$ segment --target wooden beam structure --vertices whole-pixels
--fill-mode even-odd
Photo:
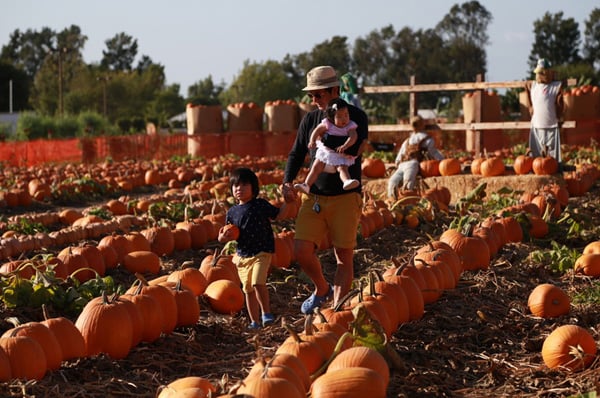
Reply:
[[[410,76],[410,85],[376,86],[363,86],[362,92],[368,94],[401,93],[409,93],[409,118],[417,114],[418,106],[418,98],[417,93],[422,92],[445,91],[460,91],[485,90],[501,88],[525,88],[527,81],[485,82],[482,74],[478,74],[475,82],[428,84],[416,84],[416,76]],[[472,123],[440,123],[436,125],[443,131],[463,131],[467,134],[472,132],[474,151],[479,154],[484,145],[482,131],[498,129],[506,130],[515,129],[530,129],[530,122],[481,122],[481,95],[476,95],[475,100],[475,115]],[[376,132],[404,132],[411,131],[412,127],[408,124],[396,124],[392,125],[369,125],[369,131]],[[575,128],[575,121],[568,121],[562,124],[562,128]],[[572,78],[567,80],[568,86],[577,84],[577,80]]]

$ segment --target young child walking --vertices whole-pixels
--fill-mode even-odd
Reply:
[[[226,216],[226,225],[219,232],[218,240],[222,243],[237,239],[237,254],[234,259],[245,296],[246,307],[251,321],[248,327],[250,329],[258,329],[262,326],[266,326],[274,323],[274,317],[270,308],[270,298],[266,283],[268,273],[275,247],[271,220],[281,218],[285,211],[285,202],[280,209],[273,205],[266,200],[258,197],[259,191],[259,183],[258,178],[254,172],[247,168],[239,168],[232,171],[230,178],[230,189],[237,204],[228,209]],[[240,230],[237,238],[232,228],[228,228],[227,224],[233,224]]]
[[[338,172],[343,183],[343,190],[350,190],[359,186],[359,181],[350,177],[348,166],[353,165],[356,157],[343,153],[357,141],[357,125],[354,121],[350,120],[348,108],[348,104],[342,98],[334,98],[329,102],[325,111],[326,116],[312,132],[308,146],[309,149],[316,149],[315,159],[303,183],[295,184],[295,188],[307,194],[321,172],[327,172],[331,173]]]

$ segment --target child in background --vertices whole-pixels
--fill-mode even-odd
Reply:
[[[357,141],[356,123],[350,120],[347,103],[342,98],[334,98],[329,102],[325,111],[326,116],[312,132],[308,146],[309,149],[317,148],[315,159],[307,175],[304,183],[294,185],[295,188],[309,195],[310,188],[322,171],[331,173],[338,171],[343,184],[343,190],[350,190],[359,186],[359,181],[350,177],[348,167],[354,163],[355,157],[343,153]]]
[[[428,158],[440,160],[444,158],[443,156],[435,146],[435,139],[425,132],[425,121],[420,115],[414,115],[410,120],[413,130],[408,138],[404,140],[396,157],[395,162],[397,169],[388,180],[387,191],[389,198],[397,199],[397,189],[399,186],[403,190],[414,190],[416,186],[417,175],[419,174],[420,162],[427,157]]]
[[[286,204],[284,203],[281,208],[277,208],[263,198],[258,198],[259,190],[259,182],[255,173],[247,168],[237,168],[230,174],[230,189],[237,203],[228,210],[226,216],[226,224],[232,224],[238,227],[239,233],[237,240],[237,254],[234,258],[244,291],[247,311],[251,321],[248,329],[260,329],[262,320],[262,327],[274,323],[274,317],[271,312],[269,292],[266,283],[268,273],[274,251],[274,235],[271,224],[271,220],[278,219],[284,214]],[[218,241],[224,243],[235,239],[234,232],[230,229],[223,227],[219,233]]]

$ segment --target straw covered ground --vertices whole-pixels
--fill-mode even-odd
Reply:
[[[572,297],[597,282],[568,272],[562,275],[551,273],[547,265],[532,262],[528,254],[540,248],[550,248],[551,239],[505,245],[492,262],[488,270],[464,272],[457,288],[444,292],[437,302],[426,305],[424,316],[420,320],[400,325],[390,342],[406,366],[403,371],[393,369],[387,397],[495,397],[508,396],[531,397],[562,397],[600,390],[600,361],[596,360],[587,370],[575,373],[550,370],[542,362],[541,349],[545,337],[560,324],[577,324],[591,331],[597,341],[600,337],[600,312],[597,305],[573,303],[570,315],[548,320],[530,316],[526,304],[529,293],[538,283],[549,282],[561,285]],[[207,377],[226,392],[245,376],[258,354],[272,354],[286,337],[285,329],[278,323],[256,333],[249,333],[245,328],[247,321],[243,313],[231,317],[214,314],[203,300],[200,323],[192,327],[181,328],[151,344],[141,343],[124,360],[112,360],[105,355],[66,362],[59,371],[50,372],[40,381],[6,383],[0,386],[0,396],[47,397],[154,397],[162,385],[181,377],[192,375]],[[390,226],[359,242],[356,252],[356,278],[364,276],[371,270],[383,271],[392,265],[390,258],[395,257],[407,262],[413,251],[448,227],[452,215],[440,215],[438,219],[412,230],[404,226]],[[294,264],[289,270],[275,270],[269,282],[273,312],[301,331],[303,320],[298,308],[313,288]],[[597,185],[583,197],[570,199],[569,206],[595,226],[600,225],[599,189]],[[166,267],[174,267],[189,259],[198,264],[208,251],[181,252],[165,260]],[[37,311],[12,311],[2,308],[2,318],[16,315],[24,321],[40,319]],[[331,278],[335,264],[333,253],[327,249],[319,254],[327,274]],[[582,249],[586,240],[552,236],[575,249]],[[130,284],[133,276],[117,270],[112,276],[120,283]],[[2,331],[10,326],[2,320]]]

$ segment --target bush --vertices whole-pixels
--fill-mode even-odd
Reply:
[[[23,141],[46,138],[55,134],[56,130],[55,119],[47,116],[39,116],[32,112],[25,112],[18,118],[17,127],[16,138]]]
[[[78,135],[80,137],[84,137],[104,135],[109,134],[111,129],[110,124],[107,119],[95,112],[84,112],[78,115],[78,119],[81,129]]]
[[[127,118],[119,118],[116,123],[118,127],[118,128],[122,134],[128,134],[132,127],[131,120]]]
[[[77,118],[72,116],[67,117],[59,118],[55,120],[56,127],[52,138],[72,138],[76,137],[80,129],[81,129]]]
[[[133,133],[145,132],[146,127],[146,123],[143,117],[133,117],[131,123],[132,123],[132,127]]]

